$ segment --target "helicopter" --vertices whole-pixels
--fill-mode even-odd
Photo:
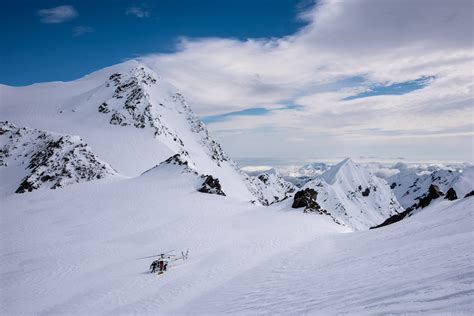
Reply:
[[[159,257],[159,258],[153,261],[149,268],[151,273],[155,273],[155,272],[159,275],[164,273],[168,269],[168,265],[172,263],[173,262],[180,260],[187,260],[189,255],[189,248],[185,251],[187,252],[181,251],[181,255],[177,255],[173,254],[174,250],[169,251],[164,253],[143,258],[144,259],[146,258]]]

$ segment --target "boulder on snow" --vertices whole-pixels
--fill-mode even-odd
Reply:
[[[362,193],[362,196],[366,197],[369,196],[370,192],[370,188],[367,187]]]
[[[313,202],[316,202],[318,192],[313,189],[309,188],[306,188],[306,189],[298,191],[295,195],[294,197],[294,201],[292,205],[292,208],[297,208],[306,207],[310,206]]]
[[[428,190],[427,194],[419,198],[419,203],[418,201],[417,207],[425,208],[426,207],[430,204],[432,200],[439,198],[439,197],[444,195],[443,191],[442,193],[441,191],[437,185],[431,184]]]
[[[222,190],[222,188],[218,178],[215,178],[210,175],[206,175],[208,176],[201,176],[206,178],[202,184],[201,188],[198,189],[199,192],[211,194],[215,194],[224,196],[226,195]]]
[[[458,199],[456,192],[453,188],[451,188],[446,192],[445,199],[452,201]]]
[[[316,202],[318,193],[313,189],[307,188],[297,192],[294,197],[294,201],[292,205],[293,208],[298,208],[305,207],[304,211],[305,213],[316,212],[323,214],[327,214],[327,211],[323,210],[320,205]]]

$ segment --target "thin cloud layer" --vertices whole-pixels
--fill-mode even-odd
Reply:
[[[434,150],[432,139],[437,139],[443,145],[461,144],[465,148],[458,149],[459,154],[472,160],[473,110],[473,80],[471,71],[474,67],[473,36],[473,10],[471,1],[381,1],[377,0],[345,1],[323,1],[301,13],[301,18],[309,23],[294,35],[282,38],[237,40],[220,38],[180,39],[176,53],[145,56],[143,60],[184,91],[199,114],[205,116],[219,115],[251,108],[265,108],[270,111],[261,116],[229,116],[226,120],[211,124],[210,128],[226,143],[231,143],[230,152],[251,151],[250,144],[237,146],[236,142],[226,142],[227,134],[238,133],[261,137],[262,141],[279,134],[281,142],[310,146],[320,144],[331,150],[331,145],[314,140],[323,137],[328,137],[342,145],[351,140],[353,145],[380,146],[386,153],[389,142],[410,151],[423,150],[427,153]],[[430,78],[424,86],[413,91],[383,95],[364,93],[374,86],[399,87],[421,79]],[[289,102],[301,106],[290,110],[277,110]],[[422,140],[431,139],[421,146],[414,138]],[[350,99],[355,95],[367,96]],[[353,82],[352,78],[363,78]]]
[[[145,18],[150,17],[150,12],[142,8],[138,7],[128,7],[126,11],[126,15],[131,15],[140,18]]]
[[[62,23],[66,21],[70,20],[78,16],[78,14],[74,7],[70,5],[63,5],[57,7],[46,9],[40,9],[37,13],[41,18],[41,22],[47,24],[55,24]]]
[[[74,37],[78,37],[88,33],[94,32],[94,30],[92,27],[86,26],[78,26],[73,28],[73,35]]]

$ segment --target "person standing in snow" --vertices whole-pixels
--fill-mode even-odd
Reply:
[[[164,254],[161,254],[161,256],[159,260],[159,271],[162,272],[167,270],[168,261],[165,258]]]
[[[159,259],[152,262],[151,266],[150,267],[151,273],[153,273],[157,271],[157,270],[160,272],[167,271],[167,268],[168,262],[165,258],[164,254],[161,254]]]
[[[155,273],[156,270],[158,266],[159,262],[159,260],[154,260],[156,261],[153,261],[150,267],[151,273]]]

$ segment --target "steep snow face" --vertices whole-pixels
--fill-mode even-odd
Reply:
[[[201,174],[209,174],[219,179],[228,195],[247,201],[256,199],[252,193],[256,190],[223,151],[218,143],[210,137],[206,127],[193,113],[180,92],[147,67],[135,60],[103,69],[75,81],[46,83],[23,87],[0,86],[2,97],[1,109],[3,117],[20,125],[45,129],[68,134],[79,135],[94,148],[97,154],[116,168],[119,173],[128,176],[136,176],[160,162],[177,153],[187,152],[189,163]]]
[[[43,187],[54,189],[75,183],[94,180],[117,175],[116,171],[108,164],[98,158],[81,138],[77,136],[63,135],[35,129],[19,128],[9,122],[0,122],[0,176],[4,193],[9,193],[13,192],[20,193],[30,192]]]
[[[270,205],[274,203],[282,201],[291,196],[292,196],[296,189],[295,185],[283,179],[279,173],[275,169],[271,169],[257,176],[252,178],[252,182],[256,188],[256,193],[260,202],[264,205]]]
[[[474,190],[474,167],[468,167],[461,171],[455,170],[448,170],[444,169],[436,170],[430,173],[418,173],[416,169],[407,168],[400,171],[401,172],[391,177],[387,180],[401,205],[405,208],[410,207],[417,203],[420,198],[427,193],[429,188],[432,184],[438,186],[441,191],[445,193],[452,188],[454,189],[458,198],[462,198],[468,193]]]
[[[317,203],[335,219],[345,224],[354,229],[361,230],[366,229],[382,222],[389,217],[402,211],[404,211],[393,194],[385,180],[377,177],[361,166],[355,163],[351,159],[347,159],[332,167],[320,177],[307,183],[303,188],[312,188],[318,192]]]
[[[112,96],[98,106],[98,111],[110,117],[110,124],[124,126],[130,125],[139,128],[151,127],[154,135],[173,149],[184,149],[185,144],[178,134],[189,131],[194,134],[194,140],[184,133],[185,140],[191,142],[196,141],[203,146],[208,155],[219,165],[228,158],[217,143],[210,138],[206,127],[193,113],[181,93],[168,86],[163,89],[167,92],[164,96],[160,88],[166,84],[159,81],[154,73],[143,65],[139,65],[124,73],[118,72],[112,74],[107,80],[106,87],[113,92]],[[182,130],[177,125],[184,122]],[[160,107],[167,109],[172,111],[161,110]]]

